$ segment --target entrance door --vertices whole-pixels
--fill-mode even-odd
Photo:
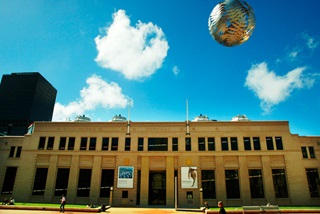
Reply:
[[[164,171],[150,171],[149,178],[149,205],[165,205],[166,203],[166,172]]]

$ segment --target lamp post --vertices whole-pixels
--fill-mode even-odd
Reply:
[[[113,187],[110,187],[110,195],[109,202],[109,206],[112,206],[113,194]]]
[[[203,205],[203,188],[201,188],[199,189],[200,193],[200,207],[204,206]]]

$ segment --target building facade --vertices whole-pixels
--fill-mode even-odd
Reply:
[[[114,206],[147,206],[160,205],[179,208],[200,207],[205,200],[210,204],[215,204],[220,200],[226,201],[227,206],[264,205],[268,203],[280,205],[320,205],[320,185],[319,180],[320,160],[320,137],[310,137],[291,134],[288,121],[215,121],[155,122],[142,122],[121,121],[117,122],[35,122],[26,136],[0,136],[0,185],[2,198],[13,195],[16,201],[58,203],[62,194],[66,194],[68,203],[85,204],[110,204]]]
[[[28,126],[35,121],[51,121],[56,97],[57,91],[40,73],[34,72],[25,73],[14,73],[2,76],[0,87],[0,133],[7,135],[23,135],[27,133]]]

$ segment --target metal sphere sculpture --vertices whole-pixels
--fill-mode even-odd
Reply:
[[[231,47],[242,44],[248,40],[252,34],[255,27],[255,17],[254,12],[250,5],[244,1],[240,0],[226,0],[216,5],[209,16],[208,25],[210,33],[217,42],[225,46]]]

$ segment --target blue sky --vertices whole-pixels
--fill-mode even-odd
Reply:
[[[292,134],[320,136],[320,104],[320,12],[320,1],[316,0],[297,1],[259,0],[247,0],[255,12],[256,26],[250,39],[242,45],[231,47],[222,46],[213,39],[208,30],[208,19],[212,9],[221,1],[209,0],[168,1],[132,0],[57,1],[53,0],[0,0],[0,75],[16,72],[40,72],[58,91],[54,113],[53,121],[64,121],[68,118],[73,119],[78,115],[86,114],[93,121],[109,121],[115,114],[120,114],[128,118],[128,107],[131,100],[130,121],[186,121],[186,100],[188,100],[188,115],[190,120],[201,114],[220,121],[229,121],[238,114],[245,114],[252,121],[288,120]]]

